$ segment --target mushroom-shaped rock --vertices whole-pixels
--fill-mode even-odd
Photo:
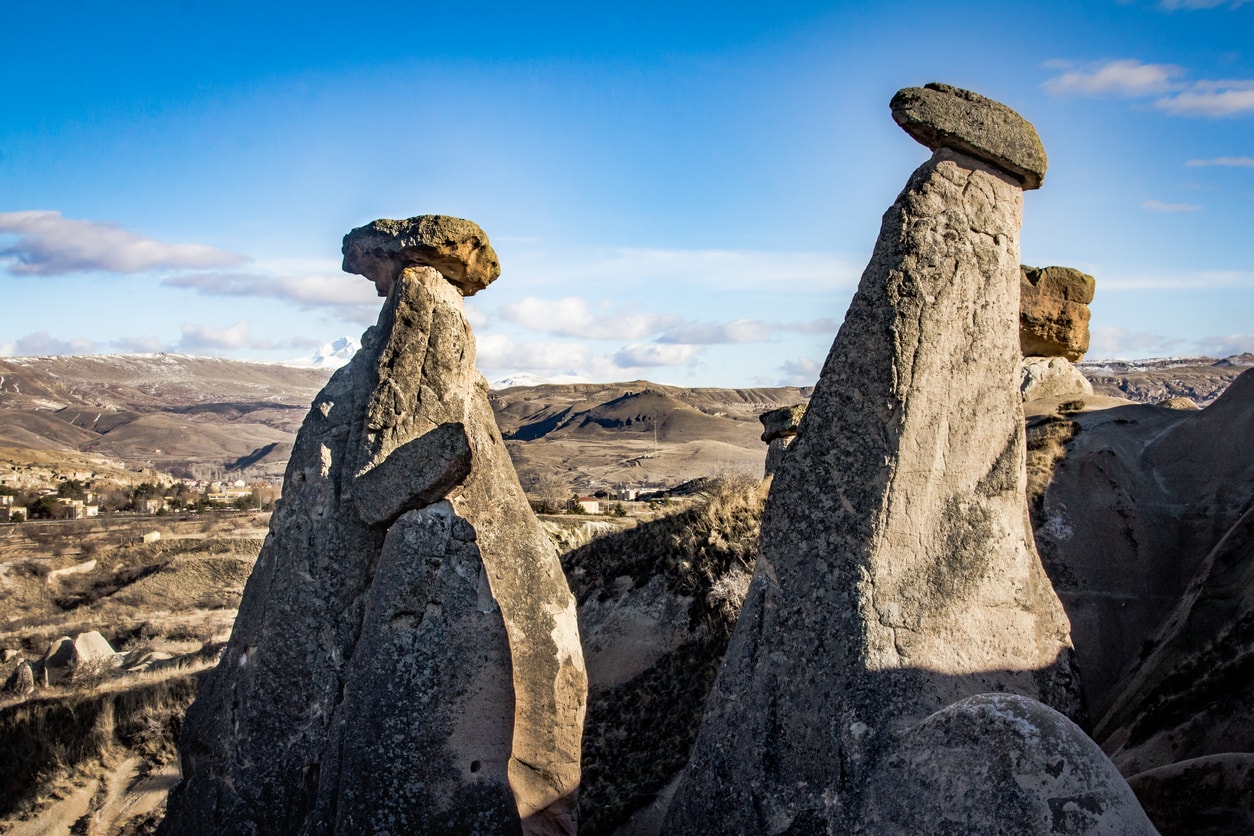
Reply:
[[[904,88],[895,95],[890,104],[893,119],[912,137],[933,151],[946,147],[986,162],[1018,178],[1025,190],[1040,188],[1047,168],[1047,159],[1043,145],[1033,125],[1006,105],[970,91],[943,84],[931,83],[921,88]]]
[[[465,296],[474,295],[500,276],[500,262],[484,231],[472,221],[441,215],[421,215],[404,220],[380,219],[351,231],[343,239],[343,271],[366,276],[374,282],[380,296],[386,296],[403,270],[409,267],[424,266],[436,269]]]

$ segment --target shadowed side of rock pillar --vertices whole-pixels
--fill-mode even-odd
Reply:
[[[1026,516],[1023,414],[1019,392],[1019,235],[1024,184],[1044,176],[1044,153],[1032,127],[1003,105],[943,86],[921,97],[941,96],[942,111],[921,134],[934,143],[935,153],[911,178],[883,219],[879,238],[796,435],[776,473],[765,511],[754,578],[664,830],[668,833],[857,833],[866,783],[880,756],[911,726],[946,705],[975,694],[1000,690],[1037,699],[1074,717],[1078,712],[1067,620],[1040,566]],[[984,128],[953,143],[947,137],[971,124]]]

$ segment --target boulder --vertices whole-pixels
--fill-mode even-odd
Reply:
[[[1155,834],[1155,830],[1127,782],[1095,743],[1069,719],[1035,700],[1008,694],[985,694],[967,698],[938,711],[908,730],[884,757],[869,781],[859,832],[905,836],[922,833],[1087,834]]]
[[[436,269],[465,296],[472,296],[500,277],[500,264],[486,234],[478,225],[468,220],[438,215],[424,215],[402,220],[380,219],[351,231],[343,238],[343,271],[364,275],[375,283],[379,295],[386,297],[398,276],[408,267],[424,266]]]
[[[1033,125],[1006,105],[972,92],[944,84],[930,83],[921,88],[906,88],[896,93],[890,104],[893,119],[913,138],[933,151],[949,148],[987,163],[1016,177],[1023,189],[1040,189],[1047,167],[1047,158],[1041,141]]]
[[[1024,402],[1045,398],[1093,395],[1093,386],[1072,363],[1061,357],[1024,357],[1021,368],[1020,389]]]
[[[1090,304],[1095,293],[1095,281],[1093,277],[1071,268],[1057,267],[1036,268],[1023,265],[1021,269],[1020,294],[1020,340],[1023,356],[1062,357],[1071,361],[1079,361],[1089,349]]]
[[[39,667],[41,684],[45,687],[68,683],[72,675],[74,659],[74,640],[68,636],[63,636],[52,642],[39,663]]]
[[[427,217],[404,223],[382,221],[349,235],[347,266],[397,272],[377,324],[364,335],[360,352],[320,392],[297,437],[269,534],[249,579],[229,644],[186,715],[180,746],[184,780],[172,793],[163,833],[267,832],[361,832],[574,833],[586,684],[574,603],[555,551],[528,506],[488,404],[486,383],[475,367],[475,345],[463,308],[465,281],[405,260],[424,257],[429,229],[467,229],[468,222]],[[394,246],[362,243],[391,236]]]
[[[1074,717],[1081,712],[1065,615],[1042,570],[1026,518],[1023,403],[1018,388],[1019,233],[1023,193],[1018,179],[975,158],[943,146],[915,172],[884,218],[876,248],[823,369],[794,442],[775,475],[764,514],[754,577],[704,715],[700,734],[667,816],[666,833],[856,832],[867,778],[900,734],[940,708],[972,695],[998,690],[1031,697]]]
[[[1186,397],[1178,396],[1174,396],[1157,402],[1158,406],[1168,409],[1188,411],[1196,411],[1201,408],[1192,400]]]

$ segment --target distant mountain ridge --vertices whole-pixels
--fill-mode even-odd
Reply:
[[[333,370],[333,358],[356,344],[347,338],[330,343],[318,353],[327,363],[303,367],[174,354],[83,355],[48,357],[0,357],[0,446],[96,453],[125,462],[189,475],[213,470],[238,472],[249,478],[280,479],[302,418]],[[621,383],[546,383],[493,389],[489,399],[521,477],[526,481],[552,475],[581,490],[601,485],[667,486],[722,470],[760,471],[766,450],[757,416],[766,410],[807,400],[809,387],[689,388],[637,381]],[[1246,367],[1254,364],[1254,354],[1221,359],[1197,358],[1080,364],[1098,393],[1149,403],[1180,395],[1207,405]]]

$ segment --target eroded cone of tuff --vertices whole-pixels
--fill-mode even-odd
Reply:
[[[944,147],[916,171],[884,218],[879,239],[788,454],[776,472],[764,515],[754,578],[664,831],[671,834],[857,832],[868,773],[900,733],[937,710],[973,694],[1000,691],[1030,696],[1074,717],[1079,712],[1066,617],[1040,566],[1027,517],[1018,333],[1019,234],[1023,193],[1016,178]]]
[[[949,148],[977,158],[1015,176],[1024,189],[1040,189],[1047,167],[1046,154],[1035,128],[1015,111],[1001,103],[972,92],[944,84],[930,83],[921,88],[906,88],[896,94],[890,104],[893,119],[912,137],[930,149]]]
[[[374,282],[380,296],[387,296],[392,285],[404,269],[414,266],[428,266],[437,270],[465,296],[473,295],[500,277],[500,263],[483,230],[472,221],[441,215],[422,215],[404,220],[380,219],[351,231],[343,238],[343,270],[366,276]]]
[[[229,645],[187,715],[180,744],[185,781],[172,793],[163,833],[345,833],[356,832],[573,833],[586,682],[573,602],[555,552],[526,501],[490,410],[459,288],[430,267],[408,267],[397,277],[375,327],[365,333],[362,350],[320,392],[298,436],[286,475],[283,498],[244,595]]]

